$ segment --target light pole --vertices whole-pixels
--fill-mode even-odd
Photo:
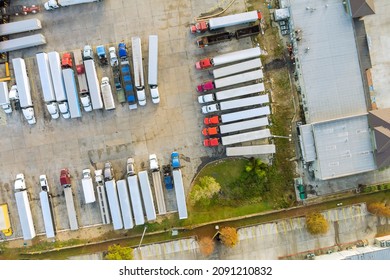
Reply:
[[[292,135],[290,133],[289,136],[283,136],[271,135],[271,137],[278,138],[289,139],[290,142],[291,140]]]
[[[139,249],[141,245],[146,231],[147,227],[146,225],[144,228],[143,234],[142,234],[140,242],[138,248]]]

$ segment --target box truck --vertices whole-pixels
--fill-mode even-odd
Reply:
[[[108,77],[103,77],[102,80],[101,84],[101,88],[104,106],[105,110],[111,110],[115,109],[115,104],[109,79]]]
[[[158,164],[157,157],[155,154],[151,154],[149,157],[150,168],[152,175],[154,190],[156,198],[158,213],[164,215],[162,214],[166,214],[166,206],[164,196],[160,171],[160,168]]]
[[[262,67],[262,64],[260,58],[256,58],[254,59],[242,62],[227,66],[215,69],[212,72],[214,79],[220,78],[228,76],[239,73],[245,72],[249,70],[257,69]]]
[[[138,176],[136,175],[131,175],[127,177],[127,178],[132,208],[134,216],[135,224],[136,225],[142,225],[145,223],[144,212],[141,197],[141,195],[138,182]]]
[[[100,86],[96,71],[94,60],[86,57],[85,55],[84,57],[84,61],[85,71],[87,79],[92,106],[93,110],[103,109],[103,103],[102,99]]]
[[[137,96],[138,102],[140,106],[145,106],[146,104],[145,86],[144,81],[144,72],[142,60],[142,52],[141,41],[140,37],[132,37],[132,50],[133,60],[134,78],[134,82],[137,94]]]
[[[213,58],[206,58],[202,59],[195,64],[196,69],[206,69],[214,66],[218,66],[222,65],[239,61],[241,61],[253,58],[259,58],[261,54],[261,52],[260,47],[256,47],[248,49],[242,50],[241,50],[224,54],[217,56]]]
[[[54,219],[51,200],[50,190],[46,175],[40,175],[39,179],[40,183],[41,190],[39,194],[42,213],[43,217],[46,236],[48,238],[54,238],[55,236],[55,228]]]
[[[105,187],[107,195],[109,207],[111,215],[114,230],[118,230],[123,228],[123,224],[121,210],[120,208],[118,195],[116,183],[114,179],[107,181],[105,181]]]
[[[150,35],[149,38],[149,51],[148,72],[148,82],[153,103],[156,104],[160,102],[159,92],[158,87],[158,36],[156,35]]]
[[[226,124],[214,127],[207,127],[202,130],[202,134],[205,136],[210,136],[220,134],[225,134],[233,132],[242,131],[254,128],[263,127],[269,125],[268,117],[261,117],[263,118],[259,118],[243,121]]]
[[[48,111],[53,119],[58,119],[60,115],[59,109],[56,100],[54,89],[50,68],[48,56],[47,54],[42,52],[43,53],[37,53],[36,56],[41,85],[43,97],[45,103]]]
[[[81,180],[84,197],[85,203],[87,204],[92,203],[96,201],[95,193],[90,169],[84,169],[82,172],[83,179]]]
[[[50,70],[52,80],[54,89],[54,91],[56,98],[62,117],[66,119],[70,118],[70,114],[69,109],[66,93],[65,87],[63,79],[61,65],[60,56],[58,52],[52,51],[54,52],[49,52],[48,55]]]
[[[253,70],[255,71],[246,72],[218,79],[216,79],[213,81],[207,81],[197,86],[197,88],[196,88],[198,92],[203,92],[211,90],[216,89],[222,88],[234,85],[258,80],[263,79],[263,71],[261,70]]]
[[[0,105],[4,112],[8,114],[12,113],[13,109],[12,110],[11,100],[10,102],[8,87],[7,82],[0,82]]]
[[[147,171],[142,171],[138,173],[143,201],[145,209],[146,215],[148,221],[152,221],[156,219],[156,213],[152,194]]]
[[[36,234],[33,222],[31,210],[27,192],[26,187],[25,181],[24,174],[17,174],[14,187],[15,189],[15,194],[16,204],[23,235],[23,240],[30,240],[34,238]]]
[[[9,35],[26,32],[38,30],[42,28],[42,26],[40,20],[36,19],[26,19],[28,20],[14,21],[16,22],[5,23],[0,25],[0,36],[4,36]]]
[[[28,79],[26,67],[24,59],[20,58],[13,58],[12,61],[17,88],[18,97],[19,97],[20,106],[22,109],[23,114],[25,118],[29,124],[35,124],[36,122],[35,114],[32,101],[31,94],[31,89],[29,79]]]
[[[243,24],[255,22],[262,17],[260,11],[252,11],[248,12],[230,15],[219,17],[211,18],[207,21],[200,21],[190,26],[190,30],[192,34],[197,33],[201,33],[205,32],[209,30],[210,31],[222,28],[227,27]]]
[[[127,181],[125,180],[118,180],[117,182],[117,186],[119,198],[119,200],[122,216],[123,221],[124,229],[130,229],[134,227],[133,216],[131,211],[131,207],[129,195],[127,185]]]
[[[261,105],[267,103],[269,103],[269,99],[267,94],[263,95],[261,95],[244,98],[230,100],[203,106],[202,107],[201,109],[203,114],[206,114],[219,111],[231,110],[232,109],[247,107],[257,105]]]
[[[77,216],[74,203],[72,190],[71,185],[71,179],[69,171],[67,168],[65,168],[61,170],[60,175],[60,182],[61,186],[64,190],[64,193],[69,222],[70,228],[72,230],[78,230],[78,225]]]
[[[41,34],[36,34],[32,35],[9,40],[1,41],[0,44],[0,53],[4,53],[22,49],[33,47],[41,45],[46,44],[46,40],[44,36]]]

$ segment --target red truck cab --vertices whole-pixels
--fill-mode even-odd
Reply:
[[[209,139],[204,139],[203,144],[206,147],[214,147],[219,145],[219,138],[207,138]]]
[[[212,90],[215,88],[214,85],[213,81],[207,81],[197,86],[196,90],[201,93],[202,92],[204,92]]]
[[[214,126],[215,127],[209,127],[205,128],[202,130],[202,134],[205,136],[210,136],[219,134],[219,130],[218,127]]]
[[[81,75],[85,73],[85,69],[84,64],[80,64],[76,65],[76,71],[78,75]]]
[[[61,170],[60,177],[60,182],[62,187],[67,187],[71,185],[71,181],[70,174],[68,168],[65,168]]]
[[[206,21],[203,21],[199,22],[195,24],[191,25],[190,30],[192,34],[197,33],[202,33],[207,31],[208,29],[208,23]]]
[[[62,57],[61,63],[61,67],[64,68],[72,68],[73,64],[73,62],[72,57],[70,53],[64,53]]]
[[[216,125],[220,123],[219,118],[219,116],[213,116],[211,117],[205,117],[204,120],[204,124],[207,125]]]
[[[213,66],[212,61],[210,58],[205,58],[201,60],[197,62],[196,62],[195,66],[197,70],[205,69],[209,68]]]

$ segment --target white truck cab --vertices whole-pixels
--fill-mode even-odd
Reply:
[[[24,175],[25,174],[21,173],[16,175],[15,186],[15,191],[21,191],[26,190],[26,187]]]
[[[68,119],[70,118],[70,114],[68,104],[65,100],[65,102],[60,102],[58,103],[59,107],[59,109],[63,117],[63,118]]]
[[[48,191],[50,190],[49,187],[46,175],[40,175],[39,179],[41,188],[42,191],[50,192]]]
[[[80,99],[83,107],[86,112],[88,112],[92,111],[92,107],[91,100],[89,94],[85,94],[81,95]]]
[[[46,104],[47,108],[47,109],[49,112],[53,120],[54,119],[58,119],[60,115],[59,110],[58,104],[55,102],[51,102]]]
[[[150,170],[159,170],[159,167],[157,158],[156,154],[150,154],[149,156]]]
[[[110,63],[111,67],[113,67],[118,65],[118,59],[116,54],[116,50],[115,47],[110,47],[109,49]]]
[[[217,104],[212,104],[210,105],[202,106],[202,113],[205,114],[206,114],[219,111],[219,105]]]
[[[35,110],[31,107],[23,109],[22,110],[23,114],[29,125],[30,124],[36,124],[36,120],[34,111]]]
[[[93,59],[93,51],[91,46],[90,45],[86,45],[85,47],[84,45],[83,54],[83,59],[85,60],[89,59]]]
[[[200,104],[207,103],[215,101],[214,94],[206,94],[204,95],[198,96],[198,101]]]

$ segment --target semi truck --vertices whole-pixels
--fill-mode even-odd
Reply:
[[[156,219],[156,212],[155,208],[151,189],[150,185],[147,171],[142,171],[138,173],[143,201],[144,206],[145,208],[146,216],[148,221],[152,221]]]
[[[63,7],[80,4],[87,3],[97,2],[101,2],[103,0],[49,0],[43,4],[45,9],[48,10],[53,10],[58,8]]]
[[[197,33],[201,33],[227,27],[243,24],[255,22],[261,19],[262,15],[261,15],[260,11],[252,11],[248,12],[231,15],[220,17],[212,18],[207,21],[200,21],[190,26],[190,30],[192,34]]]
[[[261,52],[260,47],[255,47],[253,48],[247,49],[228,53],[217,56],[213,58],[204,58],[197,62],[195,64],[196,69],[205,69],[226,64],[245,60],[255,58],[259,58],[261,54]]]
[[[271,137],[270,131],[269,129],[265,129],[263,130],[259,130],[248,132],[231,135],[220,137],[222,138],[212,138],[204,139],[203,145],[207,147],[218,146],[220,141],[221,142],[223,146],[235,144],[245,142],[262,139],[266,138]]]
[[[62,72],[61,65],[60,56],[58,52],[53,51],[48,53],[49,66],[55,94],[59,109],[63,118],[67,119],[70,118],[70,113],[67,99],[65,87]]]
[[[198,92],[203,92],[210,91],[210,90],[222,88],[234,85],[258,80],[263,79],[263,71],[261,70],[256,70],[252,71],[238,74],[231,76],[218,79],[216,79],[213,81],[207,81],[197,86],[197,88],[196,88]]]
[[[207,125],[216,125],[220,123],[228,123],[237,121],[241,120],[254,118],[262,116],[266,116],[270,114],[270,110],[269,106],[265,106],[263,107],[259,107],[257,108],[244,110],[231,113],[223,114],[214,116],[206,117],[204,119],[204,124]]]
[[[3,16],[15,16],[31,14],[35,14],[40,11],[40,7],[35,5],[27,6],[22,5],[8,6],[10,5],[6,6],[4,4],[4,7],[0,7],[0,15]],[[6,1],[2,1],[3,3]]]
[[[55,236],[55,227],[53,215],[51,199],[50,190],[47,179],[46,175],[40,175],[40,178],[39,176],[41,190],[39,194],[41,207],[43,218],[46,236],[48,238],[54,238]]]
[[[0,82],[0,105],[4,112],[8,114],[12,113],[13,109],[12,110],[11,100],[10,102],[8,87],[7,82]]]
[[[35,124],[36,122],[35,114],[32,101],[30,83],[28,78],[27,73],[26,67],[24,59],[20,58],[14,58],[12,60],[17,89],[20,106],[22,109],[23,114],[25,118],[29,124]]]
[[[78,224],[76,212],[73,197],[71,183],[71,179],[69,171],[67,168],[65,168],[61,170],[60,175],[60,182],[61,186],[64,190],[64,193],[66,205],[68,216],[70,228],[72,230],[78,230]]]
[[[24,174],[17,174],[14,187],[15,189],[15,196],[17,209],[22,230],[23,238],[25,240],[30,240],[34,238],[36,234],[33,222],[31,210],[26,187]]]
[[[79,94],[81,102],[85,112],[90,112],[92,111],[92,107],[91,100],[88,87],[87,80],[85,72],[85,68],[80,50],[75,50],[73,53],[74,58],[75,62],[77,76],[79,89]]]
[[[219,126],[207,127],[202,130],[202,134],[205,136],[210,136],[214,135],[225,134],[233,132],[242,131],[250,129],[259,127],[263,127],[269,125],[268,118],[269,117],[261,117],[263,118],[258,118],[244,121],[236,122],[228,124],[221,125]]]
[[[27,19],[29,20],[15,21],[17,22],[5,23],[0,25],[0,36],[4,36],[9,35],[26,32],[38,30],[42,28],[42,26],[40,20],[36,19]]]
[[[257,58],[246,61],[227,66],[215,69],[212,72],[214,79],[220,78],[224,77],[243,72],[250,70],[257,69],[262,67],[262,64],[260,58]]]
[[[130,196],[133,213],[134,215],[135,225],[143,225],[145,222],[145,218],[141,197],[141,195],[138,182],[138,176],[134,174],[127,176],[127,179]]]
[[[110,224],[111,222],[109,208],[107,200],[106,191],[105,192],[103,173],[101,169],[99,170],[95,170],[95,181],[97,185],[97,193],[102,220],[103,224]]]
[[[118,53],[120,61],[120,69],[121,77],[123,82],[123,86],[129,107],[130,111],[131,110],[137,109],[137,104],[134,92],[133,84],[130,67],[130,63],[128,57],[128,53],[126,48],[126,44],[124,42],[120,42],[118,46]]]
[[[188,217],[186,202],[186,200],[184,188],[182,175],[180,165],[175,167],[174,166],[172,173],[175,192],[177,205],[178,209],[179,219],[187,219]]]
[[[226,147],[226,155],[229,156],[251,156],[267,154],[273,154],[277,151],[274,144],[265,144],[263,145],[244,146],[236,147]]]
[[[9,212],[8,205],[6,204],[1,204],[0,207],[0,231],[7,237],[13,236],[12,235],[13,233],[11,225],[9,216]]]
[[[102,66],[108,65],[108,60],[106,50],[104,45],[100,45],[96,47],[96,51],[99,62]]]
[[[239,99],[235,99],[218,103],[214,103],[209,105],[202,106],[202,113],[205,114],[221,111],[229,110],[233,109],[246,107],[268,103],[269,103],[269,99],[267,94],[263,95],[261,95],[244,98]]]
[[[141,41],[140,37],[132,37],[132,56],[133,60],[134,78],[134,82],[137,94],[137,96],[138,102],[140,106],[145,106],[146,104],[145,86],[144,81],[144,72],[142,60],[142,52]]]
[[[118,180],[117,182],[117,186],[122,217],[123,221],[124,229],[130,229],[134,227],[133,216],[132,217],[131,207],[128,190],[127,184],[127,180]]]
[[[101,88],[104,105],[105,110],[111,110],[115,109],[115,104],[109,79],[108,77],[103,77],[102,80],[101,84]]]
[[[78,92],[76,84],[74,72],[72,68],[65,68],[67,69],[62,69],[62,73],[67,97],[69,109],[70,114],[72,119],[75,118],[80,118],[81,116],[80,102],[79,101]]]
[[[46,44],[46,40],[44,36],[41,34],[33,34],[35,35],[31,35],[14,39],[2,41],[0,43],[0,53],[4,53],[22,49],[33,47],[41,45]]]
[[[207,94],[199,96],[198,97],[198,102],[202,104],[215,101],[222,101],[227,99],[231,99],[248,95],[256,93],[264,92],[265,88],[263,83],[258,83],[256,84],[251,85],[230,89],[216,92],[216,93]]]
[[[45,102],[47,109],[53,119],[58,119],[60,115],[58,106],[55,95],[53,83],[51,75],[49,62],[48,55],[42,52],[43,53],[37,53],[36,56],[40,79],[44,102]]]
[[[123,228],[123,224],[121,210],[120,208],[118,195],[116,183],[114,179],[106,181],[105,182],[105,187],[107,195],[109,208],[110,210],[113,226],[114,230],[118,230]]]
[[[154,190],[156,198],[158,213],[163,215],[167,213],[162,184],[160,169],[157,158],[156,154],[150,154],[149,157],[150,168],[152,175]]]
[[[81,180],[84,197],[85,203],[87,204],[95,202],[96,200],[93,183],[90,169],[84,169],[82,172],[83,179]]]
[[[158,104],[160,101],[160,99],[158,87],[158,36],[156,35],[150,35],[149,38],[149,51],[148,72],[148,82],[152,99],[153,104]]]
[[[86,61],[84,56],[84,61],[85,71],[89,88],[89,92],[91,100],[93,110],[103,109],[103,103],[102,99],[100,86],[96,71],[95,64],[93,59],[86,59]]]

